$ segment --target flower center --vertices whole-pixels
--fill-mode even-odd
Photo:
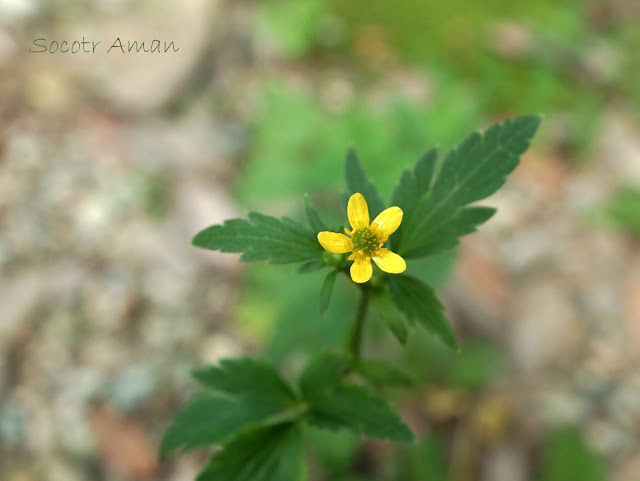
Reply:
[[[356,231],[352,234],[352,242],[354,250],[362,253],[369,256],[380,246],[380,241],[377,235],[368,228],[364,228]]]

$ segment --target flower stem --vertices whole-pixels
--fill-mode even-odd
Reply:
[[[361,342],[364,323],[366,318],[369,300],[369,289],[362,285],[361,292],[361,296],[354,319],[350,334],[348,340],[348,350],[351,354],[355,362],[360,358]]]

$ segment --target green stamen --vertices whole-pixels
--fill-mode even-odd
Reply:
[[[364,228],[354,232],[352,235],[352,240],[354,251],[358,251],[370,256],[380,245],[380,241],[377,235],[368,228]]]

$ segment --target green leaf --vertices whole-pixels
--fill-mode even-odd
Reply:
[[[385,208],[385,204],[381,198],[374,184],[369,181],[358,159],[356,151],[351,147],[347,153],[345,167],[345,173],[347,188],[347,192],[343,199],[346,207],[349,197],[355,193],[361,193],[364,197],[367,203],[371,220],[374,219]]]
[[[418,257],[429,255],[437,254],[450,249],[459,244],[459,237],[475,232],[477,230],[477,226],[485,222],[495,214],[496,209],[487,207],[465,207],[458,210],[451,216],[449,220],[442,224],[433,235],[426,237],[424,243],[406,255],[408,257]]]
[[[277,425],[264,427],[241,434],[213,456],[210,462],[198,476],[195,481],[302,481],[306,476],[303,462],[301,437],[298,424],[284,423]]]
[[[346,383],[342,381],[350,362],[349,357],[343,354],[323,353],[311,359],[302,373],[300,381],[301,391],[309,407],[308,421],[314,425],[331,429],[348,429],[357,434],[396,441],[410,441],[414,437],[410,430],[384,399],[378,397],[364,387],[353,383]]]
[[[329,306],[333,289],[337,275],[337,271],[334,270],[328,274],[325,278],[321,287],[320,293],[319,312],[322,315],[324,315]]]
[[[311,273],[326,267],[326,263],[320,257],[319,259],[315,259],[308,261],[303,264],[297,269],[297,273],[302,274]]]
[[[267,362],[244,356],[246,357],[220,360],[220,366],[210,366],[201,369],[197,369],[192,372],[193,377],[206,387],[214,391],[241,396],[260,396],[264,403],[273,400],[278,404],[283,400],[290,400],[295,397],[288,385],[282,380],[272,365]]]
[[[553,432],[547,445],[540,475],[537,479],[541,481],[604,481],[608,479],[604,462],[586,446],[576,429],[560,428]]]
[[[601,205],[594,209],[588,216],[596,224],[620,229],[629,232],[640,239],[640,188],[636,187],[628,186],[620,189],[615,193]]]
[[[438,150],[434,148],[430,150],[421,157],[416,164],[413,171],[406,169],[403,173],[393,192],[391,203],[394,206],[399,206],[403,211],[403,223],[407,224],[407,220],[411,218],[420,198],[431,189],[433,177],[436,169],[438,154]],[[391,237],[391,242],[394,247],[402,245],[400,241],[405,229],[399,228]]]
[[[445,453],[442,440],[436,435],[430,435],[419,443],[411,445],[399,452],[395,460],[395,476],[392,478],[396,481],[412,481],[416,480],[443,481],[450,479],[449,474],[450,470]]]
[[[443,378],[447,384],[468,389],[481,389],[489,383],[492,379],[496,379],[507,364],[505,357],[505,353],[497,347],[485,342],[476,340],[471,342],[464,343],[459,354],[451,355],[449,359],[443,358],[442,363],[441,370]]]
[[[322,249],[314,234],[292,219],[285,217],[278,219],[262,214],[253,212],[248,214],[249,220],[243,219],[233,219],[227,220],[221,225],[213,225],[199,232],[192,240],[193,245],[204,248],[224,252],[243,252],[240,260],[246,262],[264,260],[274,264],[281,264],[315,259],[322,255]]]
[[[235,399],[223,397],[209,393],[200,393],[190,400],[175,417],[172,425],[163,438],[160,449],[160,456],[163,457],[172,451],[181,448],[186,451],[196,448],[213,444],[221,444],[227,441],[239,432],[258,426],[280,422],[285,418],[294,418],[300,412],[284,404],[275,406],[271,401],[266,403],[256,397]]]
[[[531,115],[514,118],[492,126],[483,135],[477,132],[472,134],[455,149],[448,153],[435,177],[436,151],[430,151],[417,164],[413,171],[405,171],[392,196],[393,204],[404,210],[404,220],[393,238],[394,249],[405,258],[428,256],[456,246],[460,236],[474,232],[477,226],[487,220],[495,213],[494,209],[483,207],[466,207],[471,203],[487,197],[499,189],[506,182],[506,177],[518,164],[522,153],[527,149],[540,121],[540,117]]]
[[[457,261],[457,249],[451,249],[440,253],[430,256],[413,260],[407,264],[407,269],[404,274],[418,278],[435,289],[443,285],[451,275]]]
[[[470,203],[484,198],[492,194],[504,184],[506,177],[519,163],[519,156],[527,150],[541,120],[537,114],[515,118],[493,125],[483,135],[477,132],[472,134],[457,148],[448,153],[434,183],[433,190],[437,197],[461,205]]]
[[[412,379],[404,372],[385,361],[369,359],[371,360],[360,360],[354,364],[353,369],[364,377],[373,384],[377,386],[388,386],[411,387],[413,383]]]
[[[333,388],[340,383],[344,375],[348,371],[350,364],[350,360],[349,356],[343,353],[323,352],[311,358],[305,367],[301,375],[299,383],[304,398],[312,398],[318,393],[324,390]]]
[[[312,230],[317,233],[323,231],[329,230],[321,219],[318,213],[311,202],[309,196],[305,192],[304,199],[305,211],[308,222]]]
[[[222,360],[221,365],[198,370],[193,373],[194,377],[208,388],[189,401],[176,416],[172,425],[165,435],[159,452],[163,456],[176,449],[181,448],[188,450],[201,446],[223,443],[239,432],[260,425],[281,422],[286,419],[294,419],[300,415],[300,406],[293,392],[282,380],[274,369],[266,363],[248,358]]]
[[[405,345],[407,341],[408,333],[405,316],[403,312],[399,310],[393,302],[387,290],[380,292],[375,292],[371,297],[371,305],[372,315],[383,321],[389,328],[401,344]]]
[[[307,401],[310,405],[309,420],[312,424],[330,429],[348,429],[355,433],[367,435],[371,437],[399,442],[407,442],[413,440],[413,434],[397,414],[392,410],[387,401],[375,395],[363,386],[351,383],[346,383],[318,394]]]
[[[444,313],[444,308],[437,298],[433,289],[419,280],[408,276],[398,275],[389,278],[389,285],[392,298],[397,307],[403,312],[411,322],[418,322],[430,332],[436,336],[452,349],[457,350],[458,346],[455,336]]]
[[[325,429],[306,423],[303,427],[303,435],[305,443],[305,447],[311,458],[316,461],[321,472],[316,478],[334,481],[341,478],[337,477],[348,470],[361,448],[361,441],[358,436],[346,430],[338,431],[332,431]]]
[[[325,14],[323,3],[316,0],[278,0],[267,2],[261,2],[257,7],[258,16],[257,21],[258,26],[269,36],[270,44],[275,44],[281,54],[287,59],[294,59],[303,56],[312,48],[319,38],[317,31],[320,20]]]

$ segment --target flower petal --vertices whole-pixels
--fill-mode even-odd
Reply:
[[[399,207],[395,206],[386,209],[377,216],[372,223],[372,226],[377,229],[384,242],[391,234],[397,230],[403,218],[403,212]]]
[[[373,270],[369,257],[362,255],[357,255],[355,260],[350,269],[350,272],[352,280],[357,283],[362,283],[366,282],[371,278]]]
[[[372,257],[373,261],[377,264],[380,269],[388,273],[392,273],[397,274],[405,271],[406,267],[406,262],[401,256],[392,252],[385,248],[379,248]]]
[[[332,253],[339,254],[349,252],[353,250],[352,242],[349,238],[342,234],[325,231],[318,233],[317,238],[324,249]]]
[[[367,203],[361,193],[355,193],[349,198],[347,210],[349,222],[354,230],[358,230],[364,228],[369,227],[369,215]]]

